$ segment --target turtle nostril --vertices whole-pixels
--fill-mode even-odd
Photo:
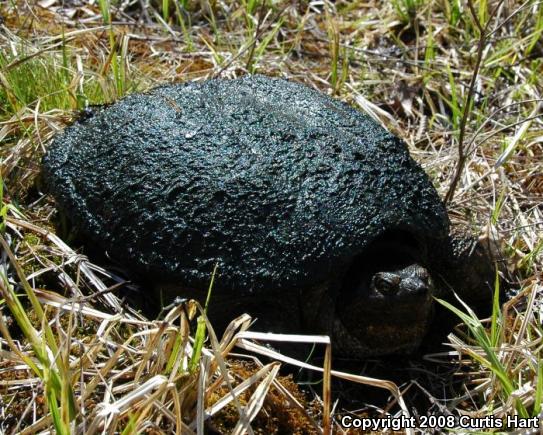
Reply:
[[[412,279],[407,279],[403,281],[402,286],[407,294],[416,295],[424,295],[428,293],[430,289],[430,287],[426,280],[418,279],[414,279],[410,278]]]
[[[428,293],[429,289],[429,287],[426,283],[422,282],[418,284],[412,290],[414,294],[421,295]]]

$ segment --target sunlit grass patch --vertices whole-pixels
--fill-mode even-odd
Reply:
[[[456,307],[444,301],[438,301],[455,313],[463,323],[457,334],[449,335],[450,344],[455,350],[459,359],[459,366],[469,367],[469,374],[466,374],[466,395],[472,398],[470,409],[465,410],[479,417],[490,415],[500,418],[510,415],[516,415],[525,419],[540,415],[543,396],[540,379],[541,369],[541,357],[543,350],[543,329],[536,301],[543,289],[536,282],[532,282],[524,291],[500,307],[498,291],[495,292],[494,303],[491,317],[485,321],[480,320],[470,307],[461,302],[461,308]]]

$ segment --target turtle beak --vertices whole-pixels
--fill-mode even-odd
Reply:
[[[409,276],[403,278],[399,286],[398,297],[407,297],[428,298],[432,293],[433,287],[433,283],[428,273],[425,269],[421,269]]]
[[[413,279],[409,278],[404,280],[403,285],[404,291],[411,295],[418,296],[418,295],[422,296],[428,294],[430,290],[430,288],[428,284],[418,279]]]

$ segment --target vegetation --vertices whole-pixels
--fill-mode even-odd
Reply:
[[[203,433],[204,427],[230,432],[320,433],[338,429],[342,414],[377,417],[437,413],[448,416],[539,416],[543,399],[542,316],[543,137],[542,132],[543,4],[536,0],[395,0],[391,2],[251,0],[221,1],[164,0],[83,2],[46,0],[35,2],[13,1],[0,3],[0,312],[0,431],[10,434],[54,430],[58,433],[94,433],[105,430],[127,433],[156,432]],[[407,142],[414,157],[421,163],[448,204],[452,221],[492,241],[498,240],[506,257],[501,267],[509,288],[501,288],[497,281],[492,316],[480,320],[467,306],[449,307],[462,322],[448,338],[450,351],[423,357],[442,368],[446,380],[432,390],[432,375],[420,360],[409,365],[411,379],[401,384],[331,370],[330,341],[321,337],[290,337],[326,347],[324,368],[285,358],[259,343],[276,337],[249,332],[250,316],[235,319],[220,341],[205,315],[205,310],[194,301],[179,301],[155,319],[148,319],[129,304],[131,284],[76,252],[50,198],[41,194],[40,161],[50,139],[88,105],[106,103],[162,82],[238,76],[249,72],[289,77],[344,100],[373,117]],[[331,377],[382,388],[390,395],[384,402],[342,403],[332,410]],[[285,364],[323,372],[322,391],[303,391],[278,369]],[[271,357],[271,361],[232,353],[234,346]],[[417,394],[425,396],[427,407],[415,407]],[[507,292],[508,301],[500,307],[498,296]]]

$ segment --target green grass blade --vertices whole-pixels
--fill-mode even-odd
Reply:
[[[537,380],[534,406],[533,410],[532,415],[535,416],[539,415],[542,411],[541,405],[543,400],[543,361],[539,359],[538,363],[537,374]]]
[[[131,413],[130,412],[128,419],[128,421],[126,425],[121,433],[121,435],[127,435],[131,434],[136,433],[137,425],[136,427],[137,421],[137,416]]]
[[[499,344],[499,341],[501,337],[501,330],[502,320],[500,306],[500,280],[499,273],[497,267],[496,268],[495,283],[494,287],[493,304],[491,318],[491,345],[496,348]]]
[[[499,380],[505,394],[508,398],[515,390],[515,381],[510,379],[506,370],[493,348],[491,340],[483,325],[471,308],[464,303],[457,295],[456,297],[466,310],[466,313],[462,311],[453,305],[446,301],[436,298],[437,301],[459,317],[465,324],[473,336],[476,342],[483,350],[487,359],[482,358],[477,360],[493,373]],[[519,400],[515,400],[517,410],[522,417],[526,418],[528,414],[525,408]]]
[[[198,365],[200,358],[202,348],[205,341],[206,335],[206,325],[205,320],[203,316],[199,316],[197,322],[197,328],[195,336],[193,352],[189,364],[189,372],[194,372]],[[204,314],[207,314],[207,310],[209,305],[210,300],[218,265],[216,264],[213,271],[210,283],[208,290],[204,308]]]

